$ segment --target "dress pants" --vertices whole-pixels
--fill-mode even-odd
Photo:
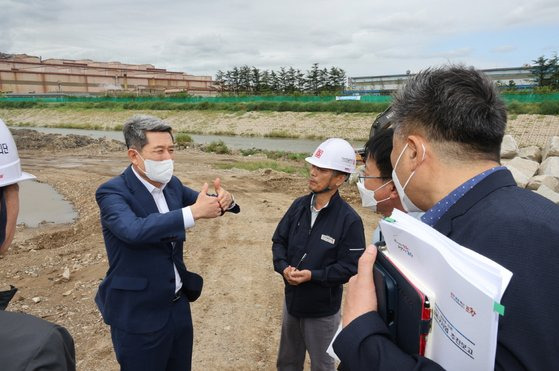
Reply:
[[[308,351],[311,361],[311,371],[333,371],[336,369],[335,360],[326,353],[327,349],[337,330],[341,319],[340,312],[330,316],[314,318],[300,318],[292,316],[288,312],[284,301],[281,336],[277,364],[278,371],[303,371],[306,351]]]
[[[191,371],[191,364],[193,341],[193,329],[189,301],[182,295],[178,300],[173,303],[173,309],[165,326],[160,330],[149,333],[135,334],[111,327],[111,334],[116,355],[122,371]]]

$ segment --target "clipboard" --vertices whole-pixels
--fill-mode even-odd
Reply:
[[[386,324],[389,330],[390,336],[394,343],[407,353],[413,355],[417,354],[424,355],[427,337],[431,327],[432,313],[428,297],[415,286],[390,260],[383,252],[382,248],[378,247],[377,257],[373,270],[378,306],[378,313]]]

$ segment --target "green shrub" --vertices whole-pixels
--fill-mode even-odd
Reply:
[[[193,141],[192,137],[187,133],[183,132],[180,132],[175,135],[175,141],[177,145],[184,145],[192,143]]]
[[[507,109],[509,113],[518,114],[523,113],[523,108],[521,103],[517,101],[513,100],[508,104]]]
[[[262,151],[253,147],[254,148],[246,149],[241,149],[240,152],[242,156],[249,156],[257,154],[262,152]]]
[[[204,102],[196,103],[195,105],[196,109],[201,110],[208,110],[210,107],[210,103],[206,101]]]
[[[542,114],[542,103],[524,103],[514,100],[507,104],[507,110],[509,114]]]
[[[540,108],[540,113],[546,115],[558,115],[559,113],[559,101],[545,101],[541,103]]]
[[[229,154],[232,152],[222,140],[218,140],[220,141],[214,141],[202,148],[206,152],[213,152],[219,154]]]
[[[299,161],[303,160],[307,157],[309,157],[309,154],[307,153],[289,153],[288,152],[287,157],[290,160]]]
[[[31,108],[38,106],[38,102],[32,101],[0,101],[0,108],[8,108],[8,109],[12,108],[16,109]]]

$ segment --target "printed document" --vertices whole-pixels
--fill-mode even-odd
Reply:
[[[447,370],[494,370],[499,315],[507,313],[500,303],[503,294],[512,277],[512,272],[489,259],[471,250],[459,245],[426,224],[398,210],[394,210],[392,217],[381,221],[380,226],[386,242],[386,254],[399,269],[421,290],[430,296],[432,312],[432,321],[431,330],[428,336],[425,356],[435,361]]]

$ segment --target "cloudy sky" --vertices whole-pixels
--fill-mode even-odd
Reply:
[[[345,70],[348,76],[394,74],[417,71],[428,66],[454,62],[464,63],[480,68],[491,68],[521,66],[542,55],[550,57],[559,50],[559,0],[425,0],[421,1],[405,0],[199,0],[151,1],[137,0],[0,0],[0,53],[22,53],[49,58],[86,59],[139,64],[147,63],[173,71],[215,76],[216,71],[246,64],[263,69],[277,69],[291,66],[306,71],[317,61],[321,67],[336,66]]]

